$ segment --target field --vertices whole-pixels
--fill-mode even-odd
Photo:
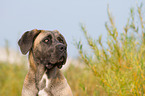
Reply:
[[[1,61],[0,66],[0,96],[20,96],[23,84],[24,79],[27,72],[27,70],[26,66],[22,65],[11,64],[3,63]],[[97,87],[93,85],[97,83],[95,79],[95,76],[89,70],[85,70],[84,72],[84,69],[75,67],[72,65],[68,70],[64,72],[65,77],[67,78],[69,84],[70,84],[72,91],[73,89],[74,96],[91,96],[89,95],[94,96],[92,95],[97,96],[94,94],[100,94],[99,91],[96,90]],[[89,80],[88,77],[91,77]],[[75,74],[78,73],[80,74]]]
[[[142,11],[142,3],[141,6],[137,6],[137,12],[132,8],[130,11],[130,16],[128,19],[126,24],[123,29],[123,32],[119,32],[116,27],[114,21],[108,7],[108,13],[109,21],[105,25],[107,32],[107,38],[106,42],[102,42],[102,36],[98,37],[100,38],[92,39],[90,35],[89,37],[88,31],[86,31],[86,27],[82,25],[81,27],[85,37],[87,41],[87,45],[88,45],[91,51],[90,51],[86,53],[86,48],[84,48],[84,44],[80,41],[74,43],[79,52],[80,56],[80,57],[77,59],[81,61],[84,67],[78,67],[73,64],[70,65],[69,69],[63,72],[73,92],[74,96],[145,96],[145,24]],[[27,69],[25,65],[21,64],[20,65],[14,64],[10,64],[7,62],[0,62],[0,96],[20,96],[24,79],[27,72]]]
[[[2,62],[0,64],[0,96],[21,96],[21,92],[23,84],[24,79],[26,74],[25,66],[21,65],[19,66],[14,64],[10,64]]]

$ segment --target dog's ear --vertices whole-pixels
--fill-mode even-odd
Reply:
[[[32,47],[34,40],[38,35],[40,32],[40,30],[34,29],[35,30],[28,31],[24,33],[20,39],[19,38],[18,44],[23,55],[24,54],[25,55]]]

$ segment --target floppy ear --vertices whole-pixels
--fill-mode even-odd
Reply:
[[[28,31],[24,33],[20,39],[19,38],[18,44],[23,55],[24,54],[25,55],[32,47],[35,37],[38,36],[39,32],[40,34],[40,30],[34,29],[35,30]]]

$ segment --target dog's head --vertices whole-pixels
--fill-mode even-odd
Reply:
[[[66,42],[64,38],[57,30],[53,31],[40,30],[34,29],[35,30],[25,32],[22,36],[18,42],[18,44],[20,47],[22,53],[25,54],[29,51],[32,52],[34,60],[39,64],[43,64],[47,69],[51,69],[52,67],[57,66],[59,68],[61,68],[63,64],[65,64],[67,56],[67,46]]]

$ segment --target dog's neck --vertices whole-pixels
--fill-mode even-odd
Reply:
[[[63,82],[66,82],[63,75],[60,71],[58,67],[56,66],[52,67],[54,68],[48,69],[43,65],[45,64],[37,64],[37,62],[35,62],[32,52],[29,52],[29,56],[30,68],[28,74],[30,75],[29,79],[30,77],[30,80],[34,80],[36,89],[37,89],[38,93],[40,93],[38,92],[44,89],[44,88],[48,88],[49,90],[49,87],[52,83],[54,88],[55,86],[55,89],[59,88],[60,85],[63,86],[59,83]],[[44,85],[46,86],[43,86]]]

